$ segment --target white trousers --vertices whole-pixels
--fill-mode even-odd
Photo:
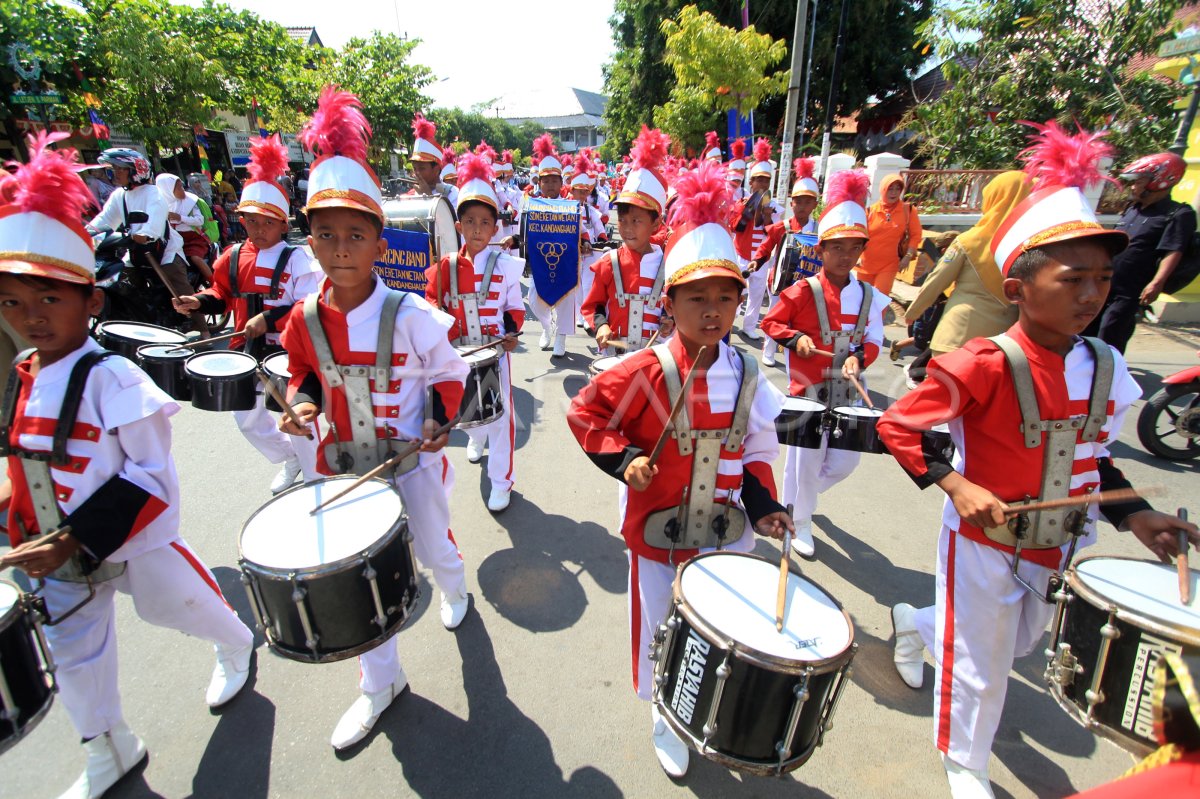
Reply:
[[[769,352],[773,354],[779,352],[783,349],[777,345],[776,342],[764,333],[763,336],[763,350],[764,354]],[[768,294],[768,311],[776,305],[779,301],[778,295]],[[783,355],[786,357],[786,350]]]
[[[828,448],[828,432],[822,435],[821,448],[786,447],[783,487],[783,503],[793,505],[793,519],[797,525],[809,523],[816,508],[819,495],[850,475],[859,462],[861,452]]]
[[[934,736],[936,747],[954,762],[971,769],[986,768],[1003,709],[1009,676],[1015,659],[1029,654],[1037,647],[1054,612],[1054,606],[1041,601],[1011,577],[1011,555],[960,536],[943,526],[940,536],[937,562],[935,606],[919,609],[915,617],[919,634],[935,660],[934,708]],[[1020,576],[1044,594],[1052,571],[1036,564],[1022,562]]]
[[[131,595],[138,617],[152,624],[173,629],[233,649],[251,644],[254,636],[226,602],[212,573],[181,538],[129,559],[125,573],[115,579],[95,585],[96,597],[58,625],[43,628],[56,663],[59,694],[73,725],[84,740],[101,735],[123,719],[118,680],[118,658],[115,619],[115,592]],[[54,619],[67,612],[87,595],[87,584],[49,580],[44,591],[47,608]],[[161,661],[165,671],[170,669],[169,656]]]
[[[450,512],[447,498],[454,481],[454,469],[442,452],[438,457],[395,479],[394,483],[401,496],[408,519],[415,554],[419,564],[431,570],[437,587],[448,596],[460,596],[466,593],[465,567],[450,527]],[[377,647],[359,656],[360,672],[360,689],[364,692],[378,692],[390,686],[399,675],[401,667],[398,651],[397,635]]]
[[[555,307],[548,306],[537,294],[536,285],[531,279],[527,299],[532,312],[544,329],[551,335],[561,334],[566,335],[573,332],[575,321],[574,317],[578,314],[578,286],[563,297]]]
[[[247,440],[271,463],[281,463],[293,456],[299,458],[305,482],[323,477],[317,468],[319,435],[314,424],[314,437],[310,440],[301,436],[291,436],[278,430],[277,418],[265,406],[265,394],[260,391],[257,395],[255,408],[248,411],[234,411],[233,415],[239,429]]]
[[[511,353],[500,351],[499,368],[504,411],[499,417],[485,425],[464,430],[473,442],[478,444],[486,439],[488,451],[488,461],[487,468],[489,480],[493,489],[500,488],[511,490],[513,483],[513,462],[515,446],[515,409],[513,405],[511,382]]]
[[[761,312],[762,301],[767,288],[768,270],[764,265],[747,277],[747,290],[746,308],[743,320],[743,329],[747,331],[757,330]]]

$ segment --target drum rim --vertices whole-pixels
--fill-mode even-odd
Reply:
[[[1200,647],[1200,630],[1182,626],[1153,617],[1137,610],[1119,605],[1112,599],[1083,582],[1083,578],[1077,574],[1076,566],[1094,560],[1113,560],[1167,566],[1154,561],[1126,556],[1091,555],[1074,561],[1064,573],[1065,584],[1072,590],[1074,596],[1081,598],[1090,605],[1101,610],[1115,610],[1116,618],[1148,632],[1194,647]]]
[[[363,485],[377,484],[390,489],[400,498],[400,514],[383,535],[375,540],[370,546],[331,562],[308,567],[284,568],[267,566],[245,558],[243,551],[243,541],[247,528],[259,514],[272,504],[289,494],[306,488],[313,483],[296,484],[274,496],[251,514],[243,524],[238,537],[238,564],[244,572],[285,579],[295,576],[308,579],[342,571],[348,566],[360,561],[365,557],[371,557],[382,549],[383,545],[390,543],[402,529],[405,534],[405,545],[412,547],[412,534],[408,527],[403,500],[396,488],[387,481],[377,478],[372,478]],[[332,475],[324,480],[358,480],[356,475]]]
[[[798,566],[789,559],[789,571],[815,587],[831,600],[842,615],[849,631],[846,647],[835,655],[825,659],[804,661],[785,659],[755,650],[717,630],[701,617],[682,594],[681,579],[685,567],[701,559],[719,555],[747,557],[771,563],[768,559],[750,552],[734,552],[720,550],[698,554],[678,566],[672,586],[672,610],[677,610],[688,623],[708,636],[708,641],[723,651],[732,651],[734,657],[772,672],[799,675],[812,668],[811,675],[819,675],[835,671],[855,656],[855,632],[853,622],[841,603],[822,586],[801,573]]]
[[[1061,708],[1078,724],[1086,730],[1115,744],[1133,754],[1143,757],[1155,750],[1157,746],[1148,745],[1139,738],[1120,732],[1116,729],[1100,724],[1096,719],[1088,719],[1086,710],[1065,696],[1060,685],[1056,681],[1047,679],[1047,685],[1050,694]]]
[[[456,345],[455,348],[461,358],[472,367],[485,366],[499,362],[500,352],[494,349],[489,355],[487,350],[481,350],[471,354],[472,361],[467,359],[462,352],[469,351],[475,348],[475,345],[464,345],[460,346]],[[502,340],[498,338],[485,344],[497,343]]]
[[[17,584],[6,580],[0,580],[0,585],[10,586],[16,592],[16,600],[4,613],[0,614],[0,632],[11,626],[10,617],[23,616],[27,615],[28,611],[24,606],[23,599],[26,594]]]
[[[112,325],[131,325],[137,327],[148,328],[168,332],[179,336],[179,342],[187,342],[187,337],[178,331],[162,326],[130,320],[109,320],[97,324],[96,329],[97,336],[108,335],[122,341],[139,342],[143,345],[156,343],[166,345],[174,342],[148,342],[143,339],[135,339],[112,331]]]
[[[244,379],[248,377],[253,378],[255,371],[259,365],[259,361],[247,353],[236,350],[214,350],[206,352],[195,353],[184,360],[185,372],[190,378],[209,380],[225,380],[230,381]],[[217,355],[232,355],[238,358],[248,359],[255,366],[248,371],[229,374],[205,374],[193,370],[190,365],[195,359]]]
[[[192,353],[178,356],[165,356],[161,354],[157,354],[143,353],[143,351],[152,348],[165,348],[171,351],[176,351],[189,352],[188,348],[178,346],[167,343],[146,343],[136,348],[136,356],[138,360],[152,360],[158,363],[165,363],[169,362],[186,364],[186,361],[196,353]]]

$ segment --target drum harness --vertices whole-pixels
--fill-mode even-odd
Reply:
[[[397,291],[388,291],[380,312],[374,365],[342,365],[335,362],[329,343],[318,317],[318,293],[304,300],[303,318],[325,382],[331,390],[341,389],[345,394],[352,435],[350,443],[343,440],[335,424],[331,424],[337,453],[335,458],[326,450],[326,463],[339,474],[353,473],[361,475],[395,455],[390,434],[384,438],[378,438],[372,392],[387,393],[391,377],[395,317],[407,295]],[[419,452],[415,452],[395,468],[394,476],[402,475],[416,468],[419,462]]]
[[[827,346],[832,345],[834,356],[832,365],[826,370],[825,379],[820,387],[810,385],[806,395],[825,403],[827,409],[850,405],[857,395],[855,390],[847,379],[840,376],[840,369],[851,353],[850,346],[861,347],[874,297],[874,288],[860,281],[863,293],[854,329],[848,331],[841,329],[835,331],[831,329],[829,314],[819,279],[815,276],[805,279],[811,291],[821,331],[821,342]],[[828,430],[828,421],[825,426]]]
[[[629,303],[626,338],[627,353],[641,348],[644,342],[643,323],[646,302],[661,295],[665,275],[665,271],[661,262],[649,295],[625,292],[623,276],[620,270],[618,250],[610,250],[608,254],[612,268],[618,306],[624,309]]]
[[[50,469],[51,464],[64,468],[71,462],[67,452],[67,444],[77,419],[90,369],[115,353],[105,350],[86,352],[76,363],[71,371],[52,439],[51,453],[26,450],[12,445],[11,441],[19,392],[17,365],[29,358],[36,350],[31,348],[18,354],[9,375],[0,412],[0,457],[17,456],[33,503],[40,534],[27,538],[19,517],[14,517],[23,539],[32,541],[60,527],[63,519]],[[55,620],[50,622],[42,598],[38,597],[38,609],[47,624],[56,624],[66,619],[95,597],[94,584],[114,579],[126,571],[126,562],[114,563],[106,561],[86,563],[78,552],[52,575],[55,580],[88,584],[88,595],[79,603]],[[89,430],[88,436],[94,438],[97,434]]]
[[[460,293],[458,279],[458,253],[454,253],[449,256],[450,305],[453,309],[462,306],[465,319],[466,334],[454,340],[454,345],[481,345],[485,343],[479,316],[480,305],[485,301],[490,290],[495,267],[498,261],[499,253],[491,249],[487,254],[482,279],[482,286],[479,291]],[[438,284],[439,302],[441,301],[440,268],[438,274]]]
[[[672,425],[671,437],[676,439],[680,457],[692,456],[691,480],[683,491],[680,505],[651,513],[647,518],[643,534],[645,543],[652,547],[669,550],[668,562],[673,564],[673,554],[677,544],[692,549],[711,547],[721,548],[740,539],[745,529],[745,512],[736,507],[732,491],[725,503],[717,503],[715,495],[721,452],[737,453],[743,445],[757,387],[758,371],[756,358],[738,352],[743,367],[741,381],[730,428],[694,430],[689,422],[686,402],[681,408]],[[672,406],[683,390],[679,368],[666,343],[652,347],[663,371],[668,391],[668,404]],[[731,525],[730,516],[735,509],[738,517]]]
[[[236,299],[245,299],[247,306],[247,320],[264,312],[264,294],[260,292],[239,291],[237,274],[242,242],[234,245],[230,255],[228,273],[231,296]],[[295,247],[286,245],[281,253],[273,270],[268,293],[273,300],[281,297],[280,286],[283,275]],[[242,350],[258,360],[267,355],[275,353],[266,351],[265,335],[257,338],[246,337]],[[280,347],[273,351],[283,351]]]
[[[1093,354],[1094,367],[1087,415],[1066,419],[1042,419],[1027,356],[1017,342],[1002,333],[989,339],[1003,351],[1012,375],[1022,418],[1021,427],[1026,449],[1041,447],[1043,432],[1045,437],[1040,494],[1035,498],[1027,496],[1020,504],[1064,498],[1069,495],[1076,443],[1096,441],[1107,418],[1107,408],[1114,372],[1114,360],[1108,345],[1098,338],[1082,337]],[[1062,583],[1061,575],[1053,574],[1046,594],[1037,590],[1018,574],[1024,548],[1039,550],[1059,547],[1070,541],[1065,564],[1071,563],[1079,539],[1086,531],[1088,517],[1085,509],[1058,508],[1018,514],[1004,525],[982,529],[990,540],[1015,548],[1011,571],[1015,580],[1036,597],[1049,604]]]

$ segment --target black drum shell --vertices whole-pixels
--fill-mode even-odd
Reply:
[[[119,354],[136,363],[137,359],[137,351],[140,347],[150,344],[164,344],[175,343],[170,341],[154,342],[141,339],[133,339],[120,336],[114,333],[107,327],[107,323],[102,323],[96,327],[97,339],[100,345],[106,349]],[[180,343],[186,340],[178,331],[156,325],[137,323],[138,327],[151,328],[169,334],[172,338],[177,337]],[[120,324],[134,324],[127,322],[120,322]]]
[[[955,448],[950,433],[944,430],[927,430],[922,432],[922,445],[923,451],[940,455],[949,461],[953,459]]]
[[[888,450],[877,433],[876,426],[879,417],[874,415],[858,415],[842,414],[835,409],[830,412],[830,429],[828,439],[828,448],[833,449],[855,451],[872,454],[886,454]]]
[[[202,375],[188,368],[187,373],[191,389],[191,404],[198,409],[219,412],[253,410],[257,401],[256,389],[257,377],[253,371],[232,375]],[[192,356],[187,363],[189,363],[198,356]]]
[[[15,730],[10,722],[0,720],[0,754],[5,751],[26,735],[48,710],[52,701],[53,689],[42,664],[37,643],[37,633],[32,619],[19,602],[0,618],[0,668],[13,698],[17,714]],[[6,706],[0,696],[0,713],[14,710]]]
[[[267,363],[273,355],[263,359],[263,370],[273,384],[279,392],[281,396],[286,397],[288,390],[288,377],[279,374],[265,367]],[[278,412],[284,411],[269,392],[265,394],[265,406],[267,410]]]
[[[293,571],[278,570],[241,559],[243,578],[252,592],[255,614],[261,609],[266,618],[258,617],[272,649],[282,656],[298,661],[314,663],[332,662],[350,658],[375,647],[399,631],[411,614],[419,594],[412,548],[406,519],[402,516],[383,538],[376,543],[369,558]],[[297,585],[303,590],[310,623],[317,638],[316,654],[308,645],[300,614],[293,598]],[[375,621],[377,612],[368,581],[364,576],[368,563],[374,572],[387,619],[383,632]]]
[[[459,429],[467,429],[484,425],[493,421],[504,413],[504,401],[499,370],[499,357],[467,363],[471,370],[466,378],[460,412],[461,419],[458,425]]]
[[[786,446],[806,448],[817,448],[821,447],[823,421],[825,414],[825,410],[816,410],[796,412],[785,407],[776,420],[775,424],[779,443]]]
[[[139,367],[169,396],[176,400],[189,401],[192,396],[191,384],[184,364],[191,353],[186,350],[176,350],[182,355],[167,357],[160,353],[148,352],[153,348],[160,348],[165,345],[144,345],[137,350],[136,361]]]

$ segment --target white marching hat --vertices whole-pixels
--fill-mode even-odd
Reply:
[[[382,195],[378,179],[366,161],[371,128],[361,110],[361,104],[354,94],[328,86],[322,91],[316,113],[299,135],[300,142],[318,157],[311,167],[306,211],[336,207],[350,208],[372,214],[383,222]]]

